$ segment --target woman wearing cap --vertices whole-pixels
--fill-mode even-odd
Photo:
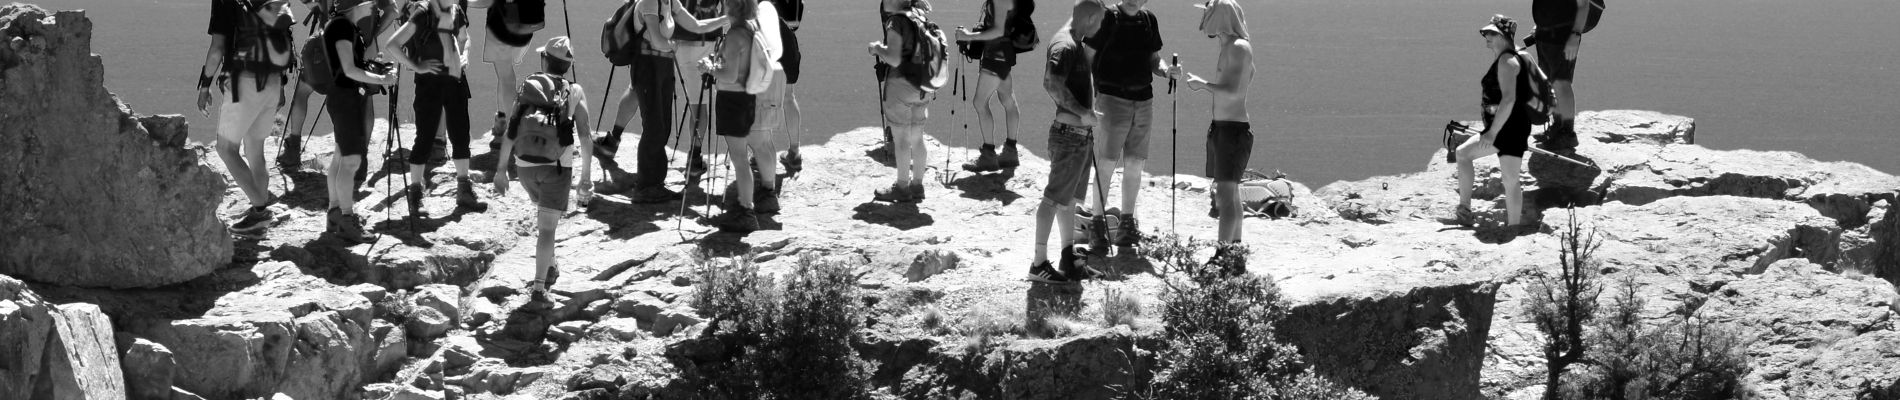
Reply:
[[[1482,80],[1482,114],[1485,128],[1482,134],[1469,139],[1456,149],[1459,200],[1456,207],[1456,219],[1460,225],[1471,225],[1474,215],[1469,205],[1472,197],[1474,173],[1473,158],[1497,154],[1503,177],[1507,210],[1506,218],[1510,227],[1520,228],[1523,202],[1519,175],[1531,128],[1528,115],[1530,109],[1526,104],[1526,97],[1533,93],[1519,52],[1513,39],[1517,25],[1512,19],[1498,14],[1479,30],[1493,59]]]
[[[573,68],[574,60],[570,42],[566,36],[556,36],[537,50],[541,57],[543,73],[530,75],[521,82],[516,91],[536,90],[540,93],[566,93],[559,116],[572,140],[563,140],[564,146],[558,159],[537,162],[514,153],[515,138],[525,105],[517,107],[513,119],[498,136],[502,143],[498,160],[513,161],[515,173],[529,197],[537,206],[536,226],[538,231],[535,261],[535,278],[530,283],[530,292],[539,300],[554,283],[558,276],[554,255],[556,229],[562,216],[567,211],[570,188],[579,194],[579,203],[586,204],[591,198],[591,157],[579,157],[592,152],[592,133],[580,134],[590,116],[582,86],[566,79],[565,75]],[[497,194],[505,194],[509,186],[510,172],[498,166],[494,183]],[[579,180],[573,179],[576,165],[580,172]]]
[[[451,157],[455,170],[457,207],[471,210],[480,206],[468,175],[470,160],[470,123],[468,105],[471,94],[466,72],[468,39],[464,32],[469,25],[464,9],[460,8],[456,0],[424,0],[412,3],[407,20],[392,32],[385,45],[392,57],[415,72],[415,93],[412,104],[417,129],[408,159],[411,185],[406,189],[410,216],[423,217],[421,209],[427,166],[437,146],[438,129],[446,126],[447,137],[452,144]],[[435,40],[426,40],[412,52],[402,46],[415,35],[433,35]]]
[[[750,232],[759,229],[756,213],[776,213],[778,209],[775,184],[777,160],[773,131],[781,123],[783,114],[781,104],[785,82],[783,70],[776,60],[781,50],[777,12],[772,3],[749,0],[724,0],[727,16],[733,23],[712,54],[698,62],[698,69],[713,76],[717,90],[713,103],[715,110],[715,133],[726,140],[729,157],[735,170],[736,206],[708,221],[723,231]],[[741,161],[749,159],[757,166],[758,179]]]
[[[326,25],[323,39],[329,50],[331,69],[344,76],[335,79],[336,89],[326,96],[325,103],[334,128],[338,155],[326,171],[330,206],[326,231],[347,242],[367,243],[373,240],[363,228],[363,219],[354,212],[355,174],[362,165],[367,149],[372,115],[370,93],[379,87],[395,84],[398,76],[394,71],[374,68],[366,53],[372,36],[358,26],[371,26],[373,10],[368,1],[343,0],[337,3],[338,10],[343,14]]]

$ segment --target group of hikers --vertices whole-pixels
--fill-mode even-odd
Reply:
[[[217,153],[251,205],[229,228],[236,236],[260,237],[273,219],[263,150],[286,92],[291,93],[282,156],[298,163],[310,94],[320,94],[335,131],[336,155],[325,171],[328,201],[326,234],[352,244],[374,242],[354,204],[374,121],[373,96],[389,95],[392,139],[400,69],[411,70],[416,131],[407,155],[406,197],[410,219],[424,217],[428,163],[447,157],[454,164],[457,208],[482,209],[470,176],[470,8],[486,9],[481,60],[493,65],[498,80],[491,150],[500,156],[492,174],[495,193],[505,193],[516,180],[537,207],[538,240],[532,293],[543,293],[555,281],[554,231],[575,193],[583,205],[593,196],[592,163],[616,168],[615,155],[632,116],[642,115],[633,181],[623,186],[632,203],[682,202],[681,192],[666,188],[668,131],[692,143],[685,170],[690,182],[709,171],[698,138],[723,137],[735,173],[725,212],[705,222],[722,230],[744,232],[759,229],[758,215],[778,213],[777,170],[780,164],[774,134],[801,129],[796,93],[802,58],[796,33],[805,10],[801,0],[627,0],[603,28],[603,50],[616,65],[631,65],[630,89],[620,97],[611,129],[597,138],[590,127],[586,93],[574,79],[576,54],[569,36],[550,37],[534,48],[541,70],[520,78],[516,69],[547,22],[545,0],[304,0],[310,36],[296,48],[289,0],[212,0],[209,49],[197,83],[199,111],[206,112],[219,92]],[[1143,0],[1077,0],[1066,23],[1047,39],[1044,87],[1058,109],[1049,129],[1050,174],[1036,213],[1035,248],[1026,278],[1047,284],[1089,279],[1088,254],[1103,254],[1110,245],[1133,245],[1143,237],[1135,212],[1152,126],[1156,78],[1166,78],[1171,93],[1182,76],[1189,90],[1212,92],[1214,100],[1206,147],[1206,175],[1212,179],[1220,243],[1241,242],[1240,182],[1254,147],[1245,92],[1255,69],[1243,9],[1233,0],[1201,2],[1200,32],[1212,39],[1219,55],[1210,76],[1191,74],[1173,57],[1164,61],[1158,22]],[[980,66],[973,100],[984,142],[965,170],[982,173],[1014,168],[1020,163],[1015,137],[1020,115],[1010,76],[1018,55],[1044,43],[1032,20],[1034,0],[986,0],[977,26],[946,34],[931,18],[927,0],[879,0],[883,36],[867,46],[875,61],[887,150],[895,160],[895,182],[874,192],[874,202],[922,202],[928,156],[922,138],[929,105],[949,80],[950,56],[960,53]],[[1498,16],[1481,31],[1498,56],[1484,81],[1486,131],[1457,147],[1461,219],[1469,214],[1471,158],[1497,152],[1512,175],[1529,131],[1526,73],[1513,40],[1516,24]],[[1580,0],[1570,15],[1576,24],[1545,24],[1539,10],[1539,58],[1559,94],[1543,147],[1575,147],[1567,80],[1581,32],[1588,6]],[[1521,205],[1515,179],[1506,179],[1512,224],[1518,224]],[[1120,208],[1106,208],[1110,178],[1122,170]],[[1005,123],[998,151],[991,102],[1002,105]],[[1060,235],[1062,254],[1051,264],[1046,244],[1052,228]],[[1081,210],[1091,179],[1098,193],[1091,209]],[[699,91],[682,90],[687,74],[700,76]],[[685,97],[681,121],[673,121],[675,96]],[[1078,238],[1078,218],[1088,224],[1087,238]]]

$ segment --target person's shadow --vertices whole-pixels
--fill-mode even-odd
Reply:
[[[959,190],[963,198],[985,201],[999,201],[1004,205],[1008,205],[1023,197],[1008,187],[1008,182],[1016,176],[1014,168],[991,174],[961,173],[962,177],[944,183],[946,187],[953,188]]]
[[[889,203],[872,201],[861,204],[853,209],[854,213],[851,218],[869,223],[888,226],[901,230],[910,230],[935,224],[934,218],[921,212],[915,203]]]

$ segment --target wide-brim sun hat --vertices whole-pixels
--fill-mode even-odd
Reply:
[[[569,62],[574,62],[574,59],[569,38],[566,36],[557,36],[550,39],[542,46],[535,50],[544,55]]]

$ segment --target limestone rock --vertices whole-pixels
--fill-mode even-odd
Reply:
[[[617,341],[632,341],[642,337],[640,322],[631,318],[615,318],[602,321],[590,327],[590,335],[594,335]]]
[[[442,284],[419,285],[408,299],[416,309],[425,308],[432,309],[452,322],[460,319],[461,313],[458,305],[461,297],[460,289],[454,286]]]
[[[411,352],[409,341],[405,328],[380,320],[376,320],[372,322],[371,332],[372,338],[378,343],[370,360],[369,365],[365,367],[365,375],[372,378],[381,377],[395,371]]]
[[[0,177],[0,187],[15,188],[0,193],[0,238],[0,272],[27,280],[75,286],[122,288],[168,285],[203,276],[231,261],[233,244],[217,211],[227,184],[197,151],[185,148],[186,131],[182,116],[137,116],[103,87],[103,65],[91,48],[92,22],[80,11],[51,12],[18,3],[0,6],[0,26],[10,26],[0,39],[30,37],[22,48],[0,47],[9,61],[0,67],[0,111],[0,165],[10,166]]]
[[[123,349],[121,360],[128,398],[134,400],[163,400],[171,398],[172,379],[176,366],[175,358],[171,351],[158,343],[142,338],[136,338]]]
[[[1480,379],[1498,284],[1480,280],[1437,286],[1422,286],[1403,291],[1361,294],[1296,304],[1280,327],[1282,335],[1302,349],[1307,363],[1320,375],[1375,396],[1390,398],[1441,399],[1481,398]]]
[[[0,398],[19,399],[31,398],[36,381],[41,375],[42,361],[46,356],[48,343],[53,327],[53,309],[20,281],[5,275],[0,275]]]
[[[649,324],[656,320],[660,313],[668,307],[668,303],[650,294],[643,292],[632,292],[615,300],[614,309],[622,315],[630,317]]]
[[[1748,335],[1752,369],[1744,381],[1765,399],[1853,398],[1869,388],[1888,388],[1900,383],[1900,349],[1891,345],[1900,334],[1895,325],[1895,301],[1900,300],[1893,286],[1877,279],[1850,277],[1828,271],[1806,260],[1786,260],[1772,264],[1763,274],[1731,283],[1709,297],[1702,314],[1712,321],[1736,324]]]
[[[412,310],[405,324],[406,333],[416,340],[425,342],[441,337],[454,327],[454,321],[436,309],[432,308],[419,307]]]
[[[76,303],[57,306],[52,315],[54,328],[53,336],[47,342],[46,364],[40,386],[33,397],[51,399],[123,399],[127,396],[123,374],[117,353],[111,324],[96,305]]]

